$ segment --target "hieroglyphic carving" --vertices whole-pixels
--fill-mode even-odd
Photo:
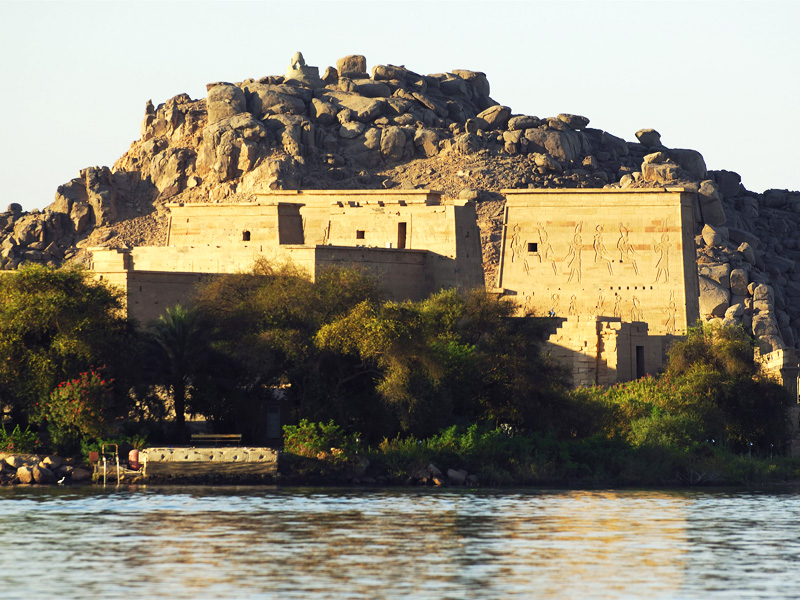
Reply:
[[[654,283],[659,283],[662,273],[664,277],[664,283],[669,283],[669,249],[672,245],[669,240],[669,234],[665,231],[661,236],[661,241],[654,240],[653,249],[655,254],[658,255],[658,260],[656,266],[656,277]],[[662,228],[666,230],[666,219],[662,223]]]
[[[539,250],[537,253],[539,257],[540,263],[544,261],[550,261],[555,276],[558,274],[558,269],[555,256],[555,253],[552,246],[549,242],[549,235],[544,227],[540,222],[536,226],[539,238]]]
[[[675,294],[674,291],[670,293],[670,300],[668,306],[665,310],[667,317],[665,324],[665,332],[670,335],[674,335],[676,332],[676,323],[677,305],[675,299]]]
[[[622,297],[619,295],[615,295],[615,301],[613,311],[613,316],[617,318],[622,318]]]
[[[552,294],[551,298],[553,302],[551,308],[549,312],[549,316],[553,317],[557,315],[559,311],[559,306],[560,298],[559,294]]]
[[[631,320],[635,322],[638,321],[644,321],[644,316],[643,312],[641,308],[639,299],[635,295],[632,299]]]
[[[577,313],[577,309],[576,302],[577,300],[576,295],[572,295],[570,299],[570,302],[568,310],[568,314],[572,315],[576,315]]]
[[[636,258],[638,254],[630,241],[628,228],[621,223],[619,223],[620,236],[617,242],[617,248],[620,254],[620,263],[625,259],[632,264],[635,274],[639,276],[639,272]]]
[[[323,231],[323,238],[322,245],[328,245],[330,237],[330,232],[331,224],[329,220],[324,226]],[[305,229],[305,223],[303,226],[304,226]]]
[[[610,275],[613,275],[613,270],[612,265],[613,261],[613,257],[610,252],[606,249],[603,238],[603,225],[598,225],[597,224],[593,242],[593,248],[595,253],[594,262],[597,263],[601,261],[605,261]]]
[[[581,282],[581,262],[582,240],[581,234],[582,226],[582,221],[576,227],[574,236],[569,248],[568,254],[565,258],[568,263],[568,268],[569,272],[568,283],[572,283],[574,278],[577,284]]]
[[[605,302],[605,298],[604,294],[602,290],[600,290],[598,295],[598,299],[594,308],[594,315],[601,316],[603,315],[604,311]]]
[[[524,316],[533,316],[535,312],[533,307],[532,300],[532,296],[534,295],[534,291],[530,294],[525,296],[525,301],[523,307],[523,312]]]
[[[511,262],[513,263],[516,259],[521,258],[523,250],[523,243],[520,234],[521,228],[519,224],[515,224],[513,228],[513,232],[510,243],[511,255]]]

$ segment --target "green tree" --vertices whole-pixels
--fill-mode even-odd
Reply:
[[[198,313],[178,304],[168,308],[149,328],[148,360],[151,382],[163,386],[169,394],[175,414],[175,420],[178,436],[182,438],[185,434],[185,415],[188,403],[195,397],[202,396],[204,384],[207,384],[218,359],[212,348],[210,336],[207,329],[201,324]]]
[[[32,264],[11,272],[4,272],[0,277],[0,403],[10,406],[14,420],[24,423],[38,421],[43,418],[43,408],[52,392],[59,383],[74,378],[94,365],[104,365],[110,378],[115,378],[114,401],[109,404],[109,417],[125,412],[129,375],[126,371],[125,351],[135,336],[133,328],[122,315],[120,294],[100,282],[92,280],[88,272],[78,267],[53,268]]]
[[[588,412],[598,416],[594,423],[595,431],[624,439],[636,447],[658,447],[687,452],[711,440],[716,444],[738,451],[749,450],[751,442],[757,450],[768,452],[771,447],[777,451],[781,450],[787,441],[787,410],[789,399],[786,390],[763,375],[754,359],[754,341],[741,327],[721,327],[710,325],[699,325],[689,329],[686,337],[674,343],[669,350],[664,372],[658,376],[622,383],[606,388],[587,388],[570,393],[571,402],[577,405],[580,412]]]
[[[319,420],[334,418],[339,422],[354,426],[347,418],[353,414],[335,400],[336,381],[352,359],[318,349],[314,344],[314,337],[320,326],[340,316],[362,300],[376,301],[380,295],[376,280],[366,271],[354,268],[331,267],[317,272],[315,282],[302,270],[291,264],[278,265],[262,260],[256,263],[252,273],[228,275],[214,279],[199,291],[196,305],[203,321],[212,333],[214,348],[228,357],[231,362],[229,386],[218,396],[218,403],[212,409],[217,415],[244,425],[250,421],[255,408],[272,397],[273,390],[280,385],[293,403],[297,415]]]
[[[780,449],[786,442],[788,433],[787,409],[790,399],[786,390],[763,373],[754,358],[755,341],[740,327],[724,327],[712,325],[699,325],[690,329],[684,339],[673,344],[669,351],[665,375],[685,386],[697,397],[702,397],[714,408],[706,415],[706,429],[739,450],[747,449],[752,444],[763,449],[773,446]]]
[[[363,302],[338,320],[322,327],[316,339],[320,348],[360,357],[364,370],[378,373],[376,391],[393,411],[402,429],[420,435],[427,435],[457,420],[481,419],[527,429],[540,429],[550,426],[557,411],[561,372],[542,357],[539,346],[541,338],[540,321],[511,318],[513,307],[478,289],[464,294],[456,290],[444,290],[420,302],[388,302],[378,306]]]

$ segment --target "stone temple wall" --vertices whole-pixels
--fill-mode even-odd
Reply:
[[[757,350],[755,358],[764,373],[776,382],[780,384],[788,390],[794,400],[797,401],[798,397],[798,376],[800,373],[800,368],[798,368],[798,358],[794,349],[780,349],[764,354]]]
[[[646,323],[624,323],[619,318],[573,316],[564,319],[557,331],[550,336],[544,346],[544,351],[569,370],[571,386],[611,385],[617,382],[631,380],[644,375],[656,373],[662,364],[662,339],[658,336],[649,336]]]
[[[331,237],[331,220],[345,212],[350,220],[358,219],[363,222],[360,231],[387,227],[400,213],[422,217],[432,212],[428,207],[441,205],[441,193],[429,190],[292,190],[257,194],[257,202],[232,204],[199,203],[167,205],[170,210],[170,221],[167,245],[178,247],[211,245],[216,246],[237,246],[245,242],[264,244],[322,245],[326,244],[359,245],[386,247],[386,242],[378,237],[356,239],[356,226],[348,227],[334,238]],[[436,224],[442,233],[447,232],[449,225],[441,221]],[[397,242],[396,232],[385,241]],[[425,249],[418,244],[409,248]]]
[[[251,249],[244,249],[239,252],[224,248],[207,246],[187,248],[155,247],[139,247],[128,250],[106,249],[93,249],[93,269],[96,277],[122,290],[128,315],[145,324],[157,319],[166,308],[178,303],[186,305],[190,304],[198,286],[209,278],[220,274],[241,272],[251,267],[260,255]],[[269,254],[270,259],[285,262],[290,262],[305,271],[314,281],[322,269],[332,265],[361,266],[369,270],[380,280],[387,298],[421,300],[434,291],[431,280],[425,275],[429,270],[436,267],[437,257],[424,251],[328,246],[288,246]]]
[[[263,194],[257,203],[172,205],[167,247],[136,247],[130,250],[93,249],[93,268],[98,276],[124,290],[128,314],[145,323],[157,318],[165,308],[179,302],[187,304],[202,277],[225,273],[248,272],[259,257],[278,263],[291,262],[315,279],[323,268],[333,265],[361,266],[375,274],[388,298],[394,300],[420,300],[444,287],[474,288],[484,286],[480,239],[474,202],[459,201],[443,204],[439,193],[426,190],[392,191],[298,191]]]
[[[695,195],[680,188],[623,190],[590,189],[572,190],[505,190],[507,199],[497,289],[506,297],[516,303],[521,313],[542,316],[614,317],[624,322],[645,322],[651,335],[682,334],[699,317],[698,286],[693,229]]]

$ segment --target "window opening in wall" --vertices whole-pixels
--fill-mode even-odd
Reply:
[[[538,243],[528,243],[528,252],[530,253],[534,253],[538,252]]]
[[[645,368],[644,351],[644,346],[640,346],[636,345],[636,375],[637,379],[643,378],[646,374]]]
[[[365,231],[363,230],[357,230],[356,233],[356,239],[360,239],[361,240],[365,239]]]
[[[405,249],[406,247],[407,226],[407,222],[398,222],[398,232],[397,249]]]
[[[251,233],[248,231],[246,230],[242,232],[242,241],[246,241],[244,242],[250,241],[251,237]]]

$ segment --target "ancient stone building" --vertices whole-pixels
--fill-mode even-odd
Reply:
[[[564,326],[550,338],[551,352],[572,366],[575,384],[610,383],[656,372],[670,336],[683,334],[699,317],[698,284],[693,231],[696,195],[679,188],[661,189],[611,190],[605,189],[505,190],[506,204],[497,291],[518,306],[520,314],[565,317]]]
[[[169,305],[186,301],[205,275],[248,271],[260,256],[273,261],[290,261],[304,269],[313,277],[329,264],[360,265],[372,271],[379,279],[389,299],[420,299],[444,287],[472,288],[484,285],[480,241],[474,204],[466,201],[441,202],[441,193],[424,190],[392,191],[351,191],[283,191],[260,195],[257,202],[244,204],[169,204],[170,217],[167,247],[137,247],[130,250],[94,250],[92,267],[98,276],[125,290],[129,314],[142,322],[153,320]]]
[[[609,190],[507,190],[504,233],[497,285],[526,314],[564,316],[595,316],[616,317],[628,322],[647,322],[651,334],[680,334],[699,317],[697,274],[693,228],[693,205],[695,194],[678,189]]]
[[[516,303],[520,315],[558,317],[560,325],[545,344],[546,351],[570,368],[573,385],[611,384],[658,372],[668,344],[699,318],[699,295],[694,238],[696,194],[677,188],[625,190],[609,189],[507,190],[500,262],[495,290],[504,300]],[[420,299],[444,287],[472,288],[484,285],[480,240],[474,203],[461,201],[442,202],[441,193],[424,190],[352,190],[344,191],[279,191],[257,196],[257,202],[240,204],[172,204],[167,247],[136,247],[131,250],[95,249],[92,267],[99,277],[125,290],[129,314],[144,323],[156,318],[167,306],[187,301],[204,277],[249,270],[260,256],[272,261],[290,261],[314,276],[331,264],[363,265],[378,276],[389,299]],[[764,356],[765,369],[780,374],[782,383],[796,379],[796,357],[790,352]]]

